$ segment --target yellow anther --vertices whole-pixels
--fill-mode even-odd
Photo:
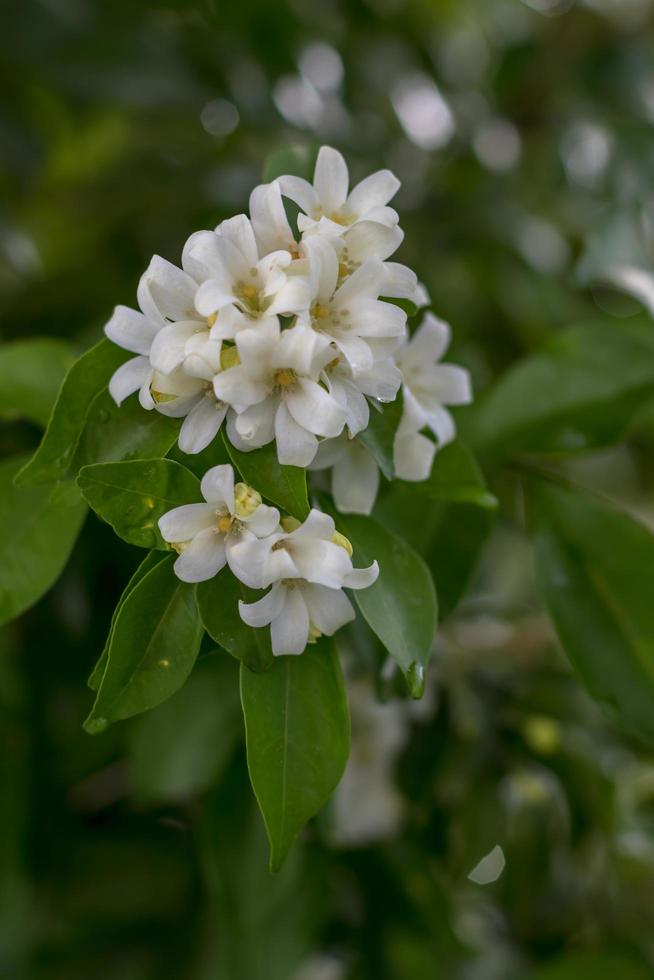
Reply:
[[[330,371],[334,369],[339,365],[340,361],[340,355],[329,362],[325,367],[325,371]]]
[[[329,216],[330,220],[336,223],[341,225],[345,225],[349,223],[348,219],[339,211],[334,211]]]
[[[283,516],[280,522],[282,527],[285,532],[289,534],[301,526],[301,522],[294,517],[290,516]]]
[[[245,483],[239,482],[234,486],[235,508],[235,512],[238,517],[243,518],[251,516],[262,503],[261,495],[255,490]]]
[[[339,532],[335,531],[331,539],[333,543],[343,548],[351,558],[353,554],[353,548],[349,539]]]
[[[311,314],[314,319],[325,319],[329,317],[330,313],[330,309],[325,305],[317,302],[313,304],[311,310]]]
[[[275,384],[281,387],[288,387],[294,385],[296,378],[296,374],[292,369],[284,368],[275,372],[274,377]]]
[[[340,262],[338,266],[338,275],[340,279],[347,277],[349,274],[349,266],[344,262]]]
[[[217,528],[219,532],[225,534],[229,532],[232,528],[233,520],[232,515],[226,514],[219,517],[217,523]]]
[[[237,288],[237,294],[245,300],[250,301],[256,298],[258,294],[258,291],[255,285],[247,283],[241,283]]]
[[[220,366],[222,370],[227,370],[230,368],[240,365],[240,358],[238,350],[235,346],[222,347],[220,357]]]
[[[207,326],[210,328],[216,323],[218,317],[218,313],[214,312],[209,316],[206,319]]]

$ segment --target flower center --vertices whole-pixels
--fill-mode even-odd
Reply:
[[[330,316],[330,308],[324,304],[317,302],[312,305],[311,310],[311,316],[315,319],[321,320],[326,319]]]
[[[223,514],[218,517],[217,524],[217,528],[220,533],[227,534],[232,528],[234,521],[232,515],[228,514]]]
[[[214,312],[209,316],[206,319],[207,326],[210,328],[216,323],[218,317],[218,313]]]
[[[235,295],[248,307],[250,311],[259,312],[259,293],[257,288],[254,284],[250,283],[239,282],[235,288]]]
[[[295,370],[288,368],[283,368],[276,371],[274,375],[274,379],[275,385],[283,388],[287,388],[291,386],[295,383],[296,377]]]

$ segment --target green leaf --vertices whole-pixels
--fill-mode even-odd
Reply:
[[[366,621],[403,671],[412,697],[420,698],[424,690],[424,670],[430,655],[435,635],[437,620],[437,605],[435,589],[428,569],[422,558],[401,538],[378,523],[373,518],[354,515],[337,515],[338,527],[350,540],[354,548],[354,562],[356,566],[366,566],[376,559],[379,565],[379,577],[373,585],[365,589],[354,591],[353,596]]]
[[[576,451],[615,440],[622,432],[637,408],[654,393],[654,333],[651,322],[643,318],[635,321],[591,323],[562,330],[545,348],[520,362],[508,371],[486,397],[477,404],[472,429],[473,448],[482,453],[504,456],[514,453],[539,453]]]
[[[102,732],[111,722],[138,714],[162,702],[182,686],[192,668],[198,653],[202,635],[202,627],[195,603],[193,586],[178,580],[173,571],[174,556],[170,555],[149,571],[130,592],[120,607],[111,635],[106,667],[94,706],[84,726],[89,735]]]
[[[91,404],[98,392],[106,386],[112,374],[130,355],[104,338],[78,359],[69,370],[62,385],[41,443],[33,456],[17,476],[17,482],[23,486],[46,482],[64,477],[71,462]]]
[[[236,663],[222,651],[200,657],[187,683],[166,702],[137,720],[130,739],[131,782],[137,798],[149,801],[176,801],[201,792],[214,782],[227,763],[242,734],[242,725]]]
[[[76,476],[84,465],[135,459],[159,458],[166,455],[177,438],[181,420],[165,416],[155,410],[144,410],[136,397],[131,397],[120,406],[116,404],[106,389],[98,392],[89,409],[70,468],[70,475]]]
[[[437,593],[439,617],[441,621],[453,611],[462,597],[476,567],[483,548],[495,521],[495,510],[456,500],[432,501],[418,491],[421,485],[394,481],[386,493],[380,496],[373,514],[383,525],[399,535],[422,556],[431,573]]]
[[[99,688],[106,668],[110,643],[118,614],[126,598],[141,579],[165,557],[161,552],[151,551],[138,566],[129,580],[113,612],[106,642],[101,655],[87,681],[88,687],[96,692]]]
[[[395,436],[402,417],[403,409],[403,396],[400,388],[397,398],[392,402],[386,403],[378,409],[375,403],[371,404],[369,425],[365,430],[359,433],[357,437],[373,455],[384,475],[389,481],[395,477],[394,456],[394,446]]]
[[[333,641],[325,636],[301,655],[277,657],[269,671],[257,674],[241,666],[241,699],[245,721],[248,766],[253,789],[263,816],[271,848],[270,864],[273,871],[279,870],[296,836],[305,823],[324,805],[341,778],[349,752],[349,718],[343,677]]]
[[[251,602],[260,597],[260,593],[247,587],[237,579],[226,565],[215,577],[197,585],[197,603],[204,627],[211,637],[234,657],[240,660],[253,671],[262,671],[269,668],[273,659],[269,630],[265,629],[254,629],[243,622],[239,614],[238,601]]]
[[[78,479],[78,484],[86,500],[94,511],[113,528],[118,535],[129,543],[143,548],[168,550],[169,546],[162,538],[158,528],[158,519],[173,508],[202,500],[198,478],[183,466],[168,459],[155,459],[104,463],[82,467]]]
[[[13,481],[28,457],[23,455],[0,463],[0,625],[11,620],[38,601],[57,579],[66,564],[84,520],[86,507],[77,488],[73,485],[48,483],[37,486],[17,487]]]
[[[67,371],[75,360],[70,343],[62,339],[44,337],[10,342],[0,347],[0,419],[25,418],[45,428],[62,381]]]
[[[533,478],[528,482],[528,510],[535,553],[538,582],[564,650],[593,697],[601,703],[627,728],[654,743],[654,608],[651,585],[654,562],[654,535],[645,527],[607,503],[587,494]]]
[[[398,481],[399,486],[431,500],[460,502],[473,504],[480,507],[496,509],[498,500],[487,490],[482,473],[476,461],[468,449],[458,440],[437,451],[430,475],[426,480],[416,483]]]
[[[281,148],[268,156],[263,169],[263,182],[268,183],[283,175],[292,175],[301,177],[311,181],[317,153],[316,147],[298,145]]]
[[[409,299],[405,298],[389,297],[383,296],[379,298],[383,301],[396,306],[404,311],[408,317],[414,317],[418,312],[418,307],[416,303]]]
[[[231,445],[227,437],[223,434],[224,442],[230,458],[244,481],[258,491],[262,496],[301,521],[305,519],[309,512],[305,469],[293,466],[283,466],[278,462],[275,442],[248,453],[241,452]]]

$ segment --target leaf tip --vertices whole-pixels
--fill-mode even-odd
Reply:
[[[106,730],[109,724],[108,720],[102,717],[95,717],[91,716],[84,722],[83,727],[87,734],[93,735],[100,734]]]

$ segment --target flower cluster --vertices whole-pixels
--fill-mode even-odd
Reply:
[[[342,626],[354,618],[354,609],[342,589],[363,589],[376,581],[379,571],[376,561],[366,569],[353,568],[352,548],[348,540],[336,531],[332,517],[313,509],[304,522],[282,517],[277,509],[263,504],[257,491],[243,483],[234,483],[234,471],[230,465],[219,465],[209,470],[200,483],[205,502],[180,506],[166,513],[159,521],[160,534],[180,553],[174,565],[177,576],[185,582],[199,582],[212,578],[226,565],[243,584],[256,589],[272,588],[257,602],[238,604],[243,622],[256,628],[270,625],[273,654],[299,654],[321,634],[332,635]]]
[[[156,256],[140,280],[137,296],[140,312],[119,305],[105,329],[108,338],[136,355],[114,373],[109,390],[118,403],[138,389],[142,407],[183,419],[178,444],[185,453],[197,453],[209,445],[224,422],[229,441],[244,452],[275,442],[279,463],[307,467],[333,466],[333,488],[338,507],[368,514],[374,502],[379,477],[375,462],[354,437],[368,427],[370,412],[404,392],[404,412],[396,442],[396,469],[404,479],[425,479],[437,445],[420,431],[427,425],[441,445],[453,437],[453,424],[443,405],[469,401],[468,375],[460,368],[434,364],[447,346],[447,328],[430,316],[409,342],[404,309],[392,300],[410,300],[420,306],[427,300],[412,270],[389,259],[403,239],[396,212],[388,206],[400,183],[386,169],[370,175],[349,191],[349,172],[341,154],[329,147],[320,148],[313,183],[289,175],[255,188],[250,199],[250,213],[225,220],[215,230],[193,233],[183,249],[181,269]],[[298,206],[297,236],[288,221],[284,198]]]

